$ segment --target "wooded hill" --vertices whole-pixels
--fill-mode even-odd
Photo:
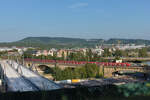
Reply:
[[[107,40],[101,39],[87,39],[73,38],[57,37],[29,37],[25,38],[21,40],[13,42],[5,43],[0,43],[1,48],[3,46],[19,46],[23,47],[21,46],[29,47],[29,46],[33,47],[50,48],[65,48],[82,47],[95,47],[96,45],[103,44],[118,44],[119,41],[121,45],[122,44],[143,44],[150,45],[150,40],[136,39],[111,39]]]

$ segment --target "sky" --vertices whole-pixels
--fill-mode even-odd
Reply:
[[[150,0],[0,0],[0,42],[5,42],[16,41],[22,39],[26,37],[37,37],[41,36],[56,37],[63,37],[84,38],[88,39],[91,38],[103,38],[101,39],[117,38],[150,39]]]

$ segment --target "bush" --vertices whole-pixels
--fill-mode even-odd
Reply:
[[[102,77],[102,74],[100,72],[100,68],[95,64],[87,64],[83,66],[78,68],[72,69],[74,68],[66,68],[63,70],[62,70],[58,67],[53,68],[53,71],[52,76],[55,78],[53,79],[59,80],[74,79],[78,79],[91,78],[95,78]]]

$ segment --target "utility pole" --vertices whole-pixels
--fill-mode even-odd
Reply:
[[[9,59],[9,53],[8,55],[8,61]]]
[[[22,55],[22,63],[24,67],[24,52]]]
[[[56,73],[57,61],[55,57],[55,75],[57,79],[57,71]],[[56,82],[56,79],[55,80]]]
[[[120,47],[121,41],[119,40],[116,42],[118,43],[118,47]]]

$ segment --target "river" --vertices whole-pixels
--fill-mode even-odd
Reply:
[[[149,67],[150,65],[150,61],[145,61],[147,62],[142,62],[148,65]]]

